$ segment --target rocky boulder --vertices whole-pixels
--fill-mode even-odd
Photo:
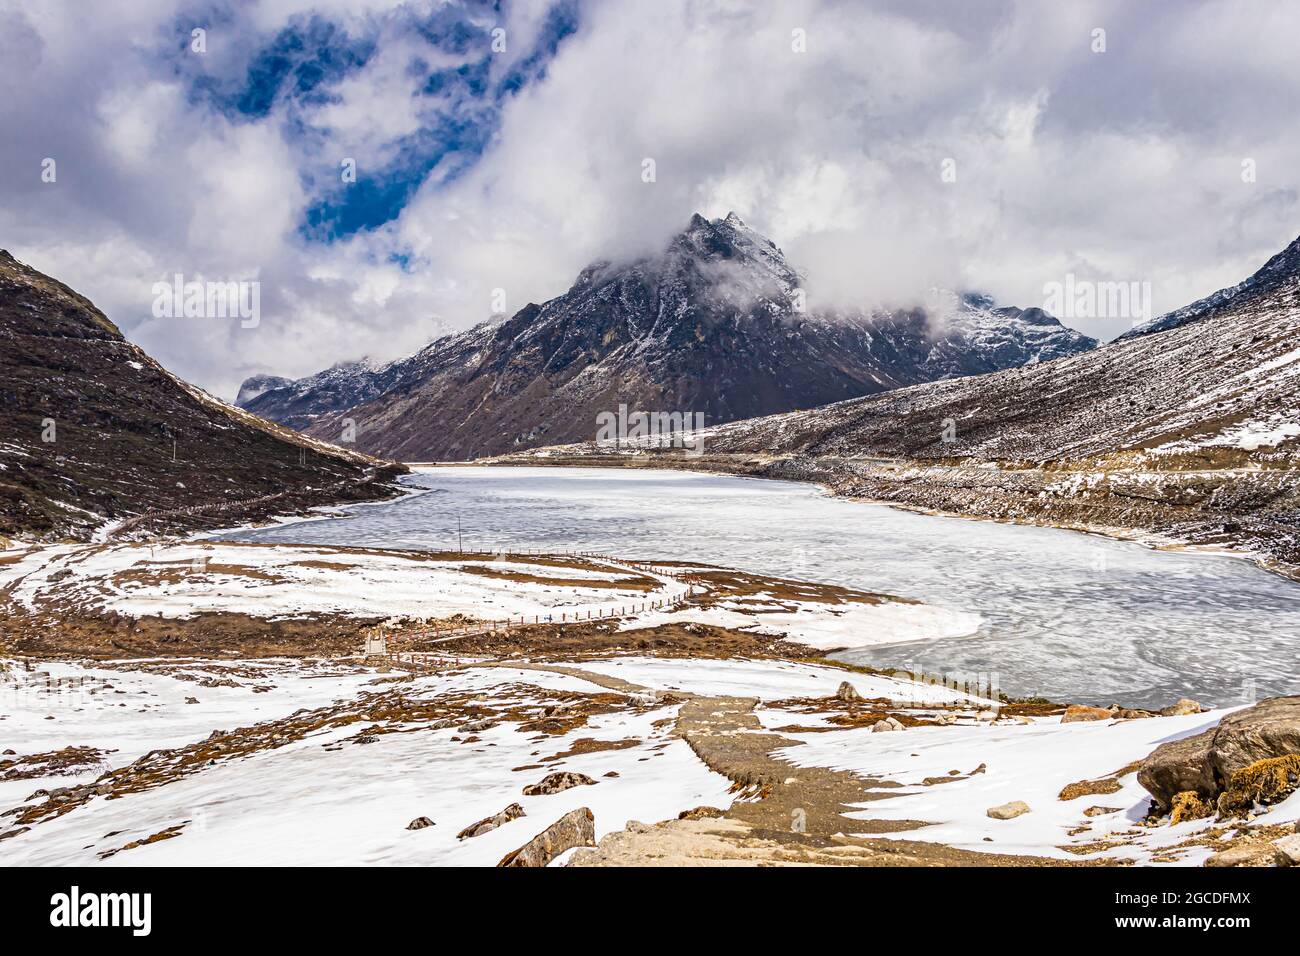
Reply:
[[[1272,698],[1223,718],[1219,725],[1194,736],[1164,743],[1141,762],[1137,780],[1153,796],[1158,810],[1168,813],[1176,795],[1190,790],[1205,802],[1217,802],[1224,791],[1241,793],[1232,802],[1234,807],[1248,797],[1274,802],[1294,788],[1295,770],[1291,760],[1257,765],[1289,756],[1300,757],[1300,696]],[[1250,769],[1251,773],[1233,779],[1240,772]]]
[[[1293,754],[1300,755],[1300,696],[1270,698],[1250,708],[1233,713],[1223,718],[1215,735],[1211,756],[1216,776],[1222,781],[1228,781],[1232,774],[1261,760]]]
[[[1013,819],[1030,812],[1031,808],[1023,801],[1013,801],[1005,804],[989,808],[985,813],[990,819],[1005,820]]]
[[[1271,843],[1245,843],[1213,854],[1205,862],[1204,866],[1221,868],[1238,867],[1268,867],[1276,865],[1276,849]]]
[[[564,815],[522,847],[506,855],[499,863],[498,867],[544,867],[561,854],[576,847],[596,846],[594,823],[594,816],[589,808],[581,807]]]
[[[1159,809],[1165,811],[1170,809],[1176,796],[1189,790],[1205,801],[1213,801],[1219,790],[1210,761],[1210,750],[1216,729],[1212,728],[1198,735],[1164,743],[1143,760],[1137,775],[1138,782],[1153,796]]]
[[[506,823],[525,815],[521,806],[517,803],[512,803],[503,810],[496,814],[482,819],[465,828],[457,834],[457,840],[464,840],[478,836],[496,829]]]
[[[576,786],[589,785],[594,785],[598,782],[584,774],[568,771],[551,773],[537,783],[524,787],[523,792],[525,796],[550,795]]]
[[[1300,866],[1300,834],[1293,834],[1273,841],[1272,846],[1274,847],[1276,864],[1280,866]]]
[[[1116,716],[1115,710],[1078,704],[1070,704],[1061,718],[1061,723],[1100,720],[1106,720]]]

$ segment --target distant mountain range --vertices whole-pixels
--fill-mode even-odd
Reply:
[[[295,382],[259,375],[241,386],[239,404],[250,411],[332,442],[354,437],[356,449],[406,460],[461,460],[593,437],[598,415],[623,405],[646,411],[701,413],[709,425],[810,407],[923,382],[1000,370],[1072,355],[1098,344],[1038,309],[999,308],[984,295],[932,294],[930,308],[866,314],[806,306],[800,277],[775,245],[732,214],[710,222],[699,215],[658,254],[627,263],[596,262],[582,271],[568,292],[541,305],[530,304],[510,318],[436,340],[414,356],[384,365],[349,361]]]
[[[126,341],[116,326],[87,299],[0,250],[0,537],[19,536],[28,539],[85,539],[144,513],[152,515],[141,531],[186,530],[230,525],[337,501],[372,499],[394,493],[385,482],[405,468],[321,443],[237,409],[176,378],[136,346]]]

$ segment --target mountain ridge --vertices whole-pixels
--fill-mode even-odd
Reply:
[[[242,523],[338,501],[375,499],[395,493],[385,482],[405,470],[402,466],[324,444],[234,407],[171,374],[125,336],[91,301],[63,284],[0,251],[0,487],[0,535],[36,540],[87,539],[127,520],[147,530],[191,530]]]
[[[942,329],[933,335],[922,310],[867,313],[808,309],[801,279],[772,240],[751,229],[734,213],[711,221],[698,214],[656,254],[619,264],[598,260],[583,268],[567,292],[540,305],[530,303],[512,316],[436,340],[415,355],[360,372],[345,364],[255,396],[244,407],[329,441],[354,433],[358,449],[407,460],[466,459],[594,435],[596,415],[620,405],[669,412],[701,413],[711,424],[806,407],[940,378],[974,373],[1071,354],[1098,344],[1037,309],[998,308],[984,296],[956,297],[946,308]]]

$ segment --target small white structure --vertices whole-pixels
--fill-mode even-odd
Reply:
[[[365,649],[364,653],[366,658],[387,656],[386,643],[386,638],[384,632],[380,630],[375,630],[367,633],[365,640]]]

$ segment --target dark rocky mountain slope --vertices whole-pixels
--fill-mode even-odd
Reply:
[[[137,523],[141,530],[188,529],[227,525],[331,502],[382,497],[394,493],[386,482],[405,468],[315,441],[226,404],[170,374],[124,336],[88,299],[0,251],[0,536],[36,539],[88,538],[115,523],[146,513],[166,513]]]
[[[539,306],[532,303],[509,319],[437,340],[415,356],[377,368],[353,362],[256,395],[244,407],[333,441],[354,424],[358,449],[406,460],[467,459],[595,436],[597,415],[625,405],[635,411],[700,413],[708,425],[817,405],[941,378],[980,373],[1076,353],[1097,345],[1038,309],[999,308],[983,296],[941,296],[932,309],[866,314],[803,309],[801,279],[776,246],[732,215],[711,222],[698,215],[660,254],[617,266],[602,261],[586,268],[566,293]]]

